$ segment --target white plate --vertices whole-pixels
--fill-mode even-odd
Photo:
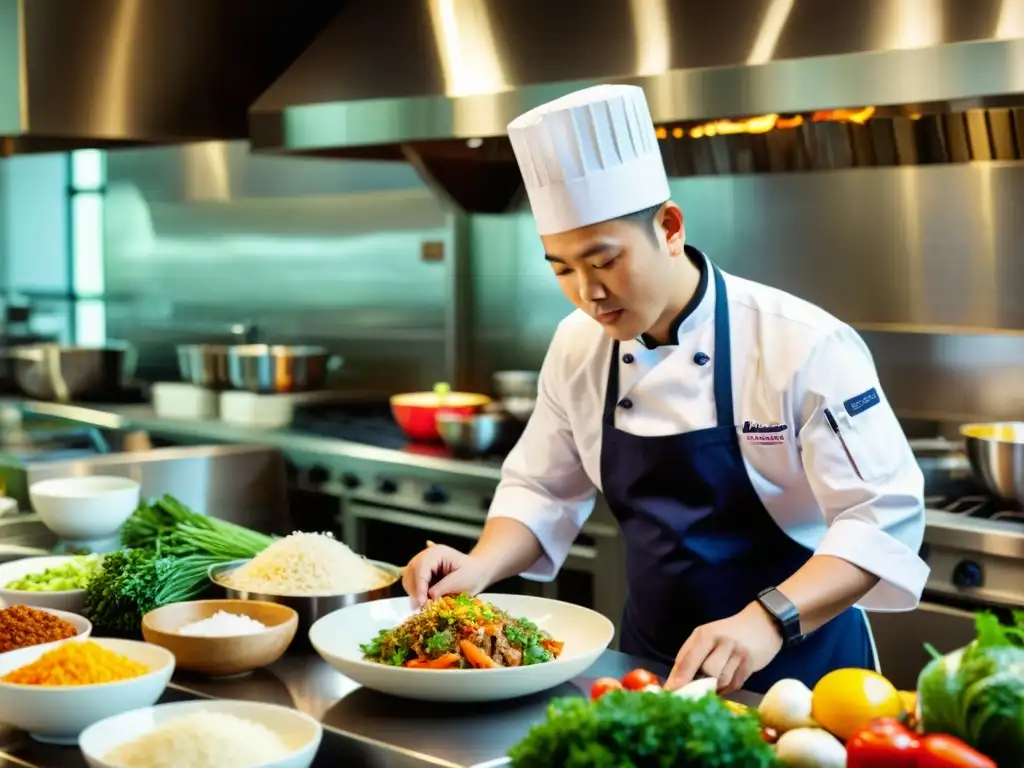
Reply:
[[[36,608],[36,610],[40,610],[58,617],[71,624],[78,633],[73,637],[28,647],[49,649],[66,640],[77,640],[79,641],[87,639],[91,636],[92,626],[90,621],[83,616],[69,612],[48,608]],[[16,651],[9,651],[6,653],[12,653]],[[5,653],[0,653],[1,658]],[[14,650],[23,650],[19,648]]]
[[[563,653],[553,661],[535,665],[485,670],[427,670],[388,666],[364,659],[359,646],[371,641],[381,629],[393,629],[414,613],[407,597],[361,603],[335,611],[316,622],[309,632],[310,641],[321,657],[349,678],[370,689],[406,698],[433,701],[487,701],[506,700],[536,693],[555,687],[581,674],[594,663],[612,640],[615,628],[608,619],[594,611],[572,604],[537,597],[501,594],[480,594],[480,599],[490,602],[517,618],[527,618],[564,644]]]
[[[260,764],[259,768],[308,768],[314,759],[322,738],[322,725],[310,716],[291,708],[256,702],[221,700],[205,700],[165,704],[139,709],[114,716],[93,724],[80,735],[79,744],[90,768],[116,768],[103,757],[122,744],[136,739],[152,731],[159,725],[171,719],[195,713],[213,711],[257,722],[275,732],[292,751],[285,759]]]
[[[0,564],[0,603],[8,606],[20,604],[35,607],[56,609],[76,613],[84,608],[85,590],[45,591],[12,590],[5,589],[6,584],[30,574],[41,573],[51,568],[60,566],[74,559],[76,556],[46,556],[23,558]]]
[[[141,676],[121,681],[89,685],[63,686],[19,685],[0,682],[0,722],[28,732],[37,740],[61,744],[74,744],[82,730],[99,720],[134,709],[151,706],[160,698],[175,668],[174,655],[163,648],[143,642],[93,637],[92,642],[148,666],[151,672]],[[55,643],[19,649],[0,655],[0,677],[33,662],[44,653],[53,649]],[[59,642],[78,642],[72,639]]]

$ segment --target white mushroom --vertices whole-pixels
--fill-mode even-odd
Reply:
[[[781,735],[776,744],[776,754],[779,760],[789,768],[845,768],[847,760],[846,748],[836,737],[821,728],[798,728]]]
[[[767,691],[758,707],[758,713],[764,725],[777,731],[780,735],[797,728],[815,727],[817,723],[812,719],[812,691],[798,679],[783,679],[778,681]]]

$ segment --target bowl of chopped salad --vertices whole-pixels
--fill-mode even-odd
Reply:
[[[85,603],[85,588],[89,581],[100,572],[102,565],[102,555],[69,555],[65,556],[44,556],[23,558],[0,564],[0,605],[25,605],[41,608],[55,609],[75,613],[81,613]]]
[[[463,593],[430,601],[419,612],[411,608],[407,597],[364,603],[341,609],[315,622],[309,633],[310,641],[320,656],[346,676],[368,688],[392,695],[419,700],[472,702],[505,700],[538,693],[565,683],[590,667],[611,642],[615,628],[606,617],[590,609],[554,600],[523,595],[485,594],[475,597]]]

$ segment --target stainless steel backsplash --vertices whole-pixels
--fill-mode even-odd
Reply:
[[[105,268],[108,300],[108,335],[139,344],[141,373],[148,378],[176,377],[173,344],[182,341],[227,341],[231,324],[255,321],[275,343],[321,343],[347,360],[335,384],[356,389],[406,389],[444,378],[445,357],[446,264],[421,260],[421,244],[438,241],[448,250],[450,230],[448,214],[406,165],[374,163],[336,163],[250,154],[243,142],[215,143],[110,153],[107,159],[108,188],[105,209]]]
[[[323,343],[347,358],[338,385],[383,393],[426,387],[452,373],[445,360],[454,346],[463,350],[464,385],[488,389],[494,369],[538,367],[556,324],[571,308],[552,277],[528,212],[498,216],[472,216],[459,227],[407,166],[251,155],[241,142],[109,152],[105,247],[109,335],[139,343],[144,373],[173,376],[173,342],[224,338],[232,322],[260,322],[274,341]],[[673,180],[673,194],[685,212],[688,238],[727,270],[798,294],[860,328],[872,349],[890,398],[904,417],[953,422],[973,418],[1024,418],[1024,223],[1013,214],[1024,209],[1024,165],[988,164],[863,169],[795,175],[712,177]],[[467,304],[470,312],[456,314],[468,343],[460,347],[452,340],[452,305]],[[423,260],[425,243],[443,244],[442,261]]]

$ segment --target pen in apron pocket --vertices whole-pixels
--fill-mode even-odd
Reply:
[[[824,414],[826,419],[831,429],[838,438],[850,463],[858,477],[863,481],[863,477],[851,452],[841,432],[837,421],[829,409],[825,407]]]

